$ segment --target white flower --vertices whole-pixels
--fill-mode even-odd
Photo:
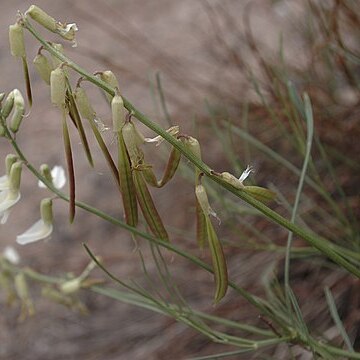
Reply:
[[[242,184],[244,180],[249,176],[252,171],[253,173],[253,169],[252,167],[248,165],[246,169],[243,172],[239,178],[239,180]]]
[[[56,164],[51,171],[51,179],[53,184],[55,188],[60,189],[66,184],[66,179],[65,172],[62,166],[57,166]],[[39,180],[38,185],[41,188],[46,188],[46,186],[43,182]]]
[[[4,258],[12,264],[16,265],[19,264],[20,260],[20,256],[14,247],[10,246],[6,246],[2,254]]]
[[[20,161],[16,161],[11,167],[10,173],[8,179],[8,188],[0,192],[0,223],[3,224],[7,221],[11,208],[19,201],[21,196],[20,193],[20,187],[22,164]]]
[[[0,177],[0,191],[1,191],[5,190],[9,188],[9,180],[8,175],[4,175]]]
[[[51,234],[53,230],[52,200],[48,198],[41,200],[40,210],[41,214],[41,219],[34,224],[27,230],[22,234],[17,236],[16,241],[19,245],[24,245],[44,239],[48,238]]]
[[[19,191],[13,191],[9,189],[0,192],[0,222],[1,224],[5,224],[9,216],[12,207],[20,200],[21,196]]]
[[[17,156],[12,154],[8,154],[6,157],[5,162],[6,174],[0,177],[0,191],[6,190],[9,189],[10,185],[10,180],[9,178],[12,165],[18,160]]]
[[[65,39],[71,41],[72,41],[72,47],[76,47],[77,45],[77,43],[75,38],[75,34],[78,30],[78,28],[76,24],[74,23],[69,24],[65,24],[57,23],[57,27],[56,32]]]

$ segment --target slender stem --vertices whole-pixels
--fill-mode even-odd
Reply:
[[[349,262],[336,251],[333,248],[332,244],[327,240],[319,236],[313,234],[292,223],[251,196],[243,191],[237,189],[226,182],[219,177],[214,175],[210,167],[198,158],[174,137],[169,134],[157,124],[153,122],[130,103],[127,99],[123,98],[125,107],[132,112],[135,117],[146,126],[162,137],[177,149],[201,171],[224,188],[257,209],[265,215],[272,221],[280,225],[307,241],[321,252],[326,255],[332,260],[356,276],[360,278],[360,270]],[[95,85],[101,88],[110,94],[115,95],[114,89],[100,79],[85,70],[64,55],[59,52],[55,49],[39,35],[26,18],[24,18],[23,25],[44,47],[48,51],[60,60],[67,63],[68,66],[77,72]]]

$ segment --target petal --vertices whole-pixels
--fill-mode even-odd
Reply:
[[[19,264],[20,260],[20,257],[18,253],[14,247],[10,246],[6,246],[2,254],[5,259],[14,265]]]
[[[61,189],[66,183],[66,178],[64,168],[61,166],[54,166],[52,170],[51,169],[51,174],[53,181],[54,186],[58,189]]]
[[[239,180],[241,183],[248,177],[251,172],[253,172],[253,168],[252,167],[248,165],[244,172],[241,175],[239,179]]]
[[[0,212],[0,216],[1,220],[0,219],[0,224],[2,224],[2,225],[6,223],[10,214],[10,210],[7,210],[3,212]]]
[[[40,219],[27,230],[22,234],[17,236],[16,241],[17,243],[21,245],[25,245],[40,240],[47,238],[52,234],[53,228],[52,224],[47,224],[41,219]]]
[[[0,190],[5,190],[9,188],[9,180],[7,175],[4,175],[0,177]]]
[[[20,196],[20,192],[15,193],[8,191],[10,190],[6,190],[0,193],[0,214],[4,213],[17,203],[20,199],[21,195]]]

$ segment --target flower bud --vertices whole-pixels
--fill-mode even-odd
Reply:
[[[79,86],[75,89],[74,96],[74,97],[80,113],[82,117],[86,119],[93,120],[96,116],[95,110],[93,108],[86,93],[84,89]]]
[[[119,95],[115,95],[112,100],[111,103],[112,114],[113,126],[113,131],[116,132],[122,131],[121,130],[125,123],[125,109],[123,100],[121,96]]]
[[[9,187],[10,193],[17,197],[20,187],[21,180],[22,162],[20,161],[16,161],[11,167],[9,179]]]
[[[46,179],[48,181],[52,183],[52,177],[50,167],[46,164],[42,164],[40,167],[40,172]]]
[[[27,9],[26,15],[28,15],[35,21],[47,29],[52,32],[56,32],[57,28],[57,24],[56,20],[49,15],[36,5],[31,5],[28,10]]]
[[[24,58],[26,56],[24,38],[23,32],[23,28],[20,24],[16,23],[14,24],[9,26],[9,39],[11,52],[12,56],[17,57],[22,57]]]
[[[113,72],[109,70],[107,70],[105,71],[97,73],[100,75],[100,79],[110,86],[111,88],[116,89],[116,88],[119,89],[119,84],[117,79]],[[113,97],[113,96],[109,94],[109,93],[105,91],[105,95],[110,103]]]
[[[51,102],[55,105],[59,107],[63,107],[65,105],[66,95],[66,78],[65,71],[61,68],[63,67],[57,67],[56,69],[52,71],[50,76],[51,96]]]
[[[52,70],[52,66],[49,61],[47,57],[40,53],[38,54],[37,54],[33,61],[34,66],[40,77],[44,80],[46,84],[50,85],[50,75]]]
[[[13,164],[18,160],[18,157],[16,155],[12,154],[8,154],[5,159],[6,175],[9,176],[10,176],[10,172]]]
[[[200,159],[201,159],[201,150],[199,142],[197,139],[190,136],[187,136],[183,139],[185,140],[184,142],[186,146],[194,155]]]
[[[14,90],[8,94],[8,95],[3,106],[2,107],[1,112],[2,116],[6,119],[9,115],[11,112],[13,108],[14,102]]]
[[[52,201],[50,198],[46,198],[42,200],[40,206],[41,218],[44,222],[44,223],[48,225],[53,223]]]
[[[25,102],[23,97],[20,91],[16,89],[12,91],[14,91],[14,112],[11,119],[10,123],[10,127],[11,131],[15,133],[18,131],[25,113]]]
[[[220,174],[220,175],[223,180],[231,185],[235,188],[240,190],[244,188],[244,186],[240,180],[230,173],[228,172],[224,172]]]

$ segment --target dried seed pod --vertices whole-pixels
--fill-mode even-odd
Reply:
[[[251,195],[256,199],[264,203],[268,203],[276,198],[276,193],[268,189],[262,187],[256,186],[244,186],[243,190]]]
[[[125,216],[126,224],[133,226],[137,226],[138,220],[138,214],[136,196],[135,187],[133,179],[131,172],[131,166],[129,157],[127,152],[125,143],[121,131],[118,135],[118,171],[123,204]]]
[[[95,110],[93,108],[90,102],[85,90],[79,86],[77,86],[73,95],[77,105],[80,113],[82,117],[89,120],[90,119],[94,119],[96,116]]]
[[[169,238],[160,216],[156,208],[152,198],[142,174],[142,170],[137,170],[133,170],[133,175],[137,198],[141,209],[145,219],[150,229],[155,236],[165,241],[169,241]]]
[[[15,23],[15,24],[9,26],[9,39],[11,52],[12,56],[16,57],[20,57],[22,58],[26,57],[25,45],[24,40],[23,28],[19,23]]]
[[[20,91],[16,89],[14,91],[14,110],[10,123],[10,127],[11,131],[15,133],[18,131],[25,113],[25,103],[22,95]]]
[[[28,10],[27,10],[25,15],[29,15],[32,19],[47,29],[52,32],[56,32],[57,28],[57,24],[56,20],[49,15],[44,11],[42,9],[35,5],[31,5]]]
[[[143,152],[139,149],[138,144],[138,139],[136,134],[134,125],[131,122],[127,122],[122,128],[122,133],[123,137],[129,157],[131,161],[132,166],[135,167],[142,163],[144,156]]]
[[[125,117],[125,109],[123,100],[121,96],[119,95],[115,95],[112,100],[111,103],[112,116],[113,126],[113,131],[116,132],[122,131],[121,130],[124,125],[126,120]]]
[[[39,75],[43,80],[46,84],[50,85],[50,78],[51,72],[53,68],[49,61],[47,57],[40,53],[38,54],[37,54],[33,61],[35,68]]]
[[[14,102],[14,90],[10,92],[6,98],[6,99],[3,106],[2,107],[1,112],[2,116],[6,119],[10,114],[13,108]]]
[[[113,72],[109,70],[107,70],[105,71],[97,73],[100,75],[100,79],[110,86],[111,88],[115,89],[119,89],[119,84],[117,79]],[[110,103],[113,97],[113,96],[106,92],[105,91],[105,95]]]
[[[61,65],[51,72],[50,78],[51,94],[51,102],[55,105],[59,107],[61,107],[65,106],[66,100],[66,76],[65,72],[62,68]]]

